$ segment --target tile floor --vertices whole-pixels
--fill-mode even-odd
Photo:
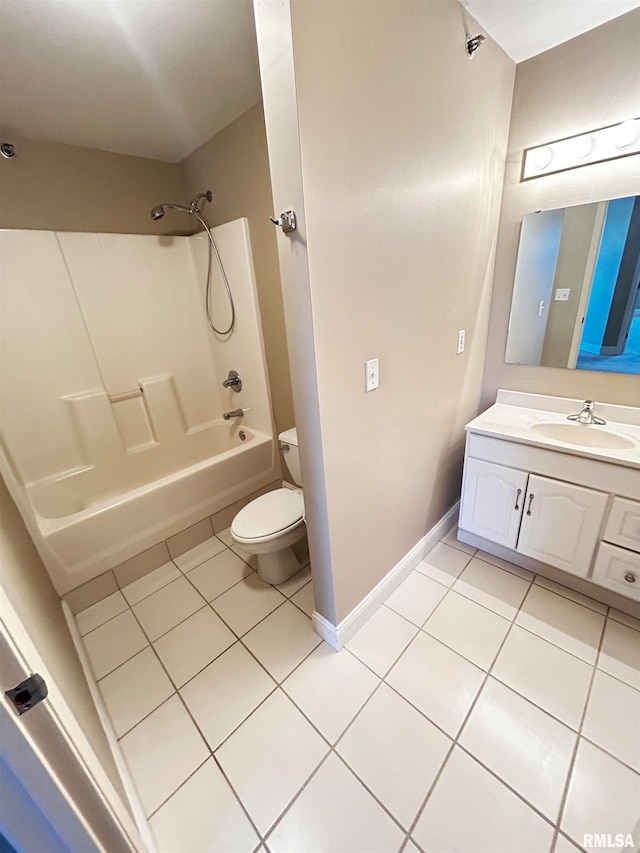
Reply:
[[[602,849],[596,836],[604,832],[640,846],[640,622],[508,563],[457,542],[453,528],[338,655],[312,631],[313,594],[308,569],[277,589],[263,584],[225,531],[77,615],[77,621],[100,689],[161,853],[265,853],[378,853],[446,853],[572,853]]]

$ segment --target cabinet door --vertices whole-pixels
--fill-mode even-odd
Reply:
[[[459,526],[463,529],[510,548],[515,548],[527,482],[528,473],[467,457],[465,464],[465,474]]]
[[[589,489],[530,474],[517,551],[572,573],[583,576],[587,575],[601,528],[609,495]]]

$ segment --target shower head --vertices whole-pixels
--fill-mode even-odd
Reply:
[[[202,198],[211,203],[212,199],[212,192],[209,190],[195,196],[190,202],[189,207],[177,204],[167,203],[156,206],[150,212],[151,218],[155,221],[160,219],[164,216],[167,209],[177,210],[191,215],[195,214],[199,216],[201,212],[197,204]]]

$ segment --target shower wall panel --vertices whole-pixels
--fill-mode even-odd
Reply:
[[[236,300],[237,320],[233,333],[223,337],[212,334],[203,312],[207,254],[206,238],[21,231],[0,230],[0,434],[14,476],[22,487],[52,479],[84,484],[80,492],[96,497],[136,486],[207,458],[215,445],[214,431],[229,425],[220,417],[226,408],[247,408],[246,424],[273,435],[261,333],[246,219],[214,229]],[[214,259],[212,306],[216,321],[227,326],[228,304]],[[246,387],[238,396],[220,386],[230,368],[239,370]]]

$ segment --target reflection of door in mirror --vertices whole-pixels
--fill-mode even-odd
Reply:
[[[522,222],[505,359],[506,363],[513,363],[640,374],[640,197],[629,197],[525,215]]]

